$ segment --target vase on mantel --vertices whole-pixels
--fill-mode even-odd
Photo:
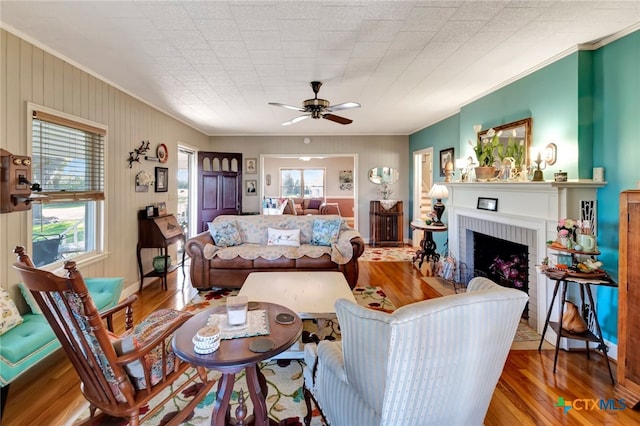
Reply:
[[[475,167],[476,180],[479,181],[487,181],[495,177],[495,173],[496,169],[494,166],[481,166],[479,167]]]

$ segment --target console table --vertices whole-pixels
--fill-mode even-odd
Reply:
[[[404,246],[403,231],[403,201],[373,200],[370,203],[370,233],[369,244],[371,247],[384,246]]]
[[[145,274],[143,268],[141,254],[142,249],[151,248],[160,249],[161,256],[168,256],[168,247],[172,244],[182,241],[184,247],[186,240],[182,228],[174,215],[169,215],[145,218],[145,211],[140,211],[138,217],[138,230],[137,259],[140,276],[140,282],[139,291],[143,290],[143,282],[145,277],[161,277],[163,288],[167,291],[167,274],[181,265],[176,265],[169,267],[165,261],[164,271],[160,272],[153,270]],[[184,263],[186,250],[183,250],[181,264],[184,272]]]

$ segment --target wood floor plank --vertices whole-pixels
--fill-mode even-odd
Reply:
[[[590,361],[583,352],[560,352],[558,361],[557,372],[552,374],[554,350],[521,350],[510,352],[504,369],[493,396],[485,421],[486,426],[537,425],[640,425],[640,413],[627,408],[623,410],[571,408],[565,415],[563,407],[556,407],[559,397],[564,397],[566,401],[585,400],[607,400],[618,395],[610,381],[603,357],[592,354]],[[58,351],[14,382],[11,386],[1,424],[6,426],[39,425],[69,425],[88,405],[81,395],[78,378],[63,353]],[[397,308],[418,301],[441,296],[422,280],[424,271],[420,272],[408,262],[360,262],[359,286],[380,286]],[[162,290],[159,281],[147,285],[134,305],[136,322],[154,310],[162,307],[182,309],[197,292],[190,285],[188,279],[183,280],[181,270],[177,270],[169,275],[167,292]],[[122,324],[121,318],[117,318],[116,323]],[[615,375],[615,362],[612,366]]]

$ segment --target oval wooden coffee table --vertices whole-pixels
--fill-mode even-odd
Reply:
[[[230,415],[230,401],[236,374],[244,369],[246,373],[246,378],[249,394],[254,407],[254,422],[255,426],[274,424],[278,423],[268,418],[266,404],[267,389],[265,380],[258,367],[258,362],[268,359],[286,350],[300,337],[302,330],[302,322],[296,313],[285,307],[274,303],[260,302],[259,308],[267,311],[269,322],[269,335],[233,339],[229,340],[221,340],[219,349],[210,354],[202,355],[195,353],[192,340],[198,330],[206,325],[210,315],[216,313],[226,313],[226,306],[211,308],[196,315],[183,324],[175,333],[172,345],[177,356],[184,361],[196,366],[200,366],[220,371],[222,376],[218,383],[217,396],[210,424],[214,426],[233,424]],[[271,339],[274,343],[273,348],[265,352],[260,353],[252,352],[249,348],[254,341],[266,338]],[[281,324],[276,321],[276,316],[282,313],[291,314],[295,320],[290,324]]]

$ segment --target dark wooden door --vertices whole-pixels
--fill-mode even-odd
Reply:
[[[242,153],[205,152],[198,152],[198,233],[208,230],[207,223],[212,221],[216,217],[223,214],[239,214],[242,209]]]

